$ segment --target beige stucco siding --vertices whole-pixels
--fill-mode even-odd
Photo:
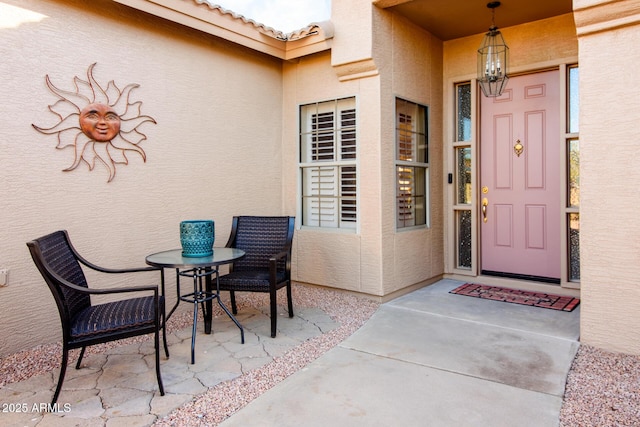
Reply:
[[[331,64],[336,67],[343,66],[352,70],[370,68],[366,64],[370,64],[373,52],[372,36],[373,32],[373,23],[372,19],[373,7],[370,0],[332,1],[332,14],[331,19],[336,28],[340,29],[334,37],[332,51]]]
[[[500,28],[506,43],[509,48],[509,65],[511,73],[518,73],[530,71],[532,67],[540,68],[557,65],[560,60],[568,58],[577,58],[578,48],[573,13],[532,22],[512,27]],[[457,77],[469,79],[476,76],[477,56],[476,52],[485,34],[481,34],[444,42],[444,80]]]
[[[389,59],[377,61],[384,65],[382,104],[382,162],[385,172],[382,179],[383,199],[383,255],[385,270],[384,293],[388,294],[440,275],[444,272],[443,241],[443,180],[442,157],[443,153],[442,134],[442,41],[398,15],[382,12],[379,21],[389,18],[387,22],[380,22],[376,28],[384,29],[388,33],[378,33],[378,56],[387,55]],[[395,103],[396,97],[427,106],[428,110],[429,162],[429,182],[428,189],[429,211],[427,228],[396,230],[396,190]]]
[[[637,119],[640,114],[640,99],[637,92],[637,71],[628,64],[640,64],[640,51],[636,48],[640,42],[640,9],[637,4],[633,15],[610,13],[598,8],[581,12],[577,21],[580,47],[580,100],[581,208],[580,212],[581,256],[581,340],[585,343],[610,350],[640,355],[640,317],[637,312],[640,293],[636,268],[640,257],[640,227],[637,204],[637,183],[640,179],[640,170],[637,166],[637,154],[640,146]],[[616,27],[622,18],[635,20],[636,25]],[[575,6],[594,6],[593,2],[582,1]]]
[[[282,61],[139,12],[113,2],[13,0],[2,2],[3,14],[12,6],[20,8],[34,22],[16,22],[14,26],[0,28],[2,60],[0,93],[4,107],[0,120],[2,130],[0,180],[2,187],[0,268],[9,268],[9,286],[0,289],[1,354],[60,339],[60,326],[55,304],[31,260],[25,242],[58,229],[68,229],[74,244],[88,259],[109,267],[143,266],[146,254],[180,246],[178,228],[180,220],[207,218],[216,220],[216,245],[225,245],[233,214],[295,214],[295,209],[283,208],[282,111]],[[104,87],[112,79],[120,89],[133,82],[140,85],[130,93],[132,101],[142,101],[142,113],[151,116],[158,124],[145,123],[138,129],[148,137],[139,145],[146,152],[146,163],[138,154],[128,155],[129,165],[117,165],[115,180],[107,184],[108,171],[98,163],[91,172],[84,163],[70,173],[61,171],[73,163],[73,149],[56,150],[56,136],[38,133],[31,125],[53,126],[57,119],[47,108],[57,100],[45,85],[45,74],[59,88],[73,91],[73,77],[85,79],[89,65],[95,62],[94,77]],[[107,286],[126,284],[120,275],[100,285]],[[134,284],[158,283],[158,273]]]

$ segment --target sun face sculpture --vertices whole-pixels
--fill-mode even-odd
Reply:
[[[116,85],[113,80],[108,83],[106,89],[97,83],[93,76],[94,63],[88,68],[86,81],[74,76],[75,91],[61,90],[52,84],[47,74],[45,78],[46,85],[60,100],[49,106],[49,110],[59,118],[59,122],[51,128],[44,128],[31,124],[38,131],[45,134],[57,134],[58,142],[56,148],[61,149],[72,147],[75,155],[73,163],[63,171],[73,171],[84,161],[92,171],[97,163],[103,164],[109,172],[108,182],[112,181],[116,173],[116,164],[128,164],[128,153],[138,153],[146,163],[146,154],[139,145],[147,136],[137,130],[145,122],[157,123],[152,117],[141,115],[141,102],[130,102],[130,95],[133,89],[138,88],[139,84],[130,84],[121,90]]]

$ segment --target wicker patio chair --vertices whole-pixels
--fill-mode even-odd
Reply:
[[[108,289],[89,289],[81,264],[91,269],[104,273],[128,273],[158,270],[154,267],[127,269],[109,269],[96,266],[80,256],[71,244],[66,230],[61,230],[39,238],[27,243],[33,260],[48,286],[56,302],[62,324],[63,346],[62,360],[58,382],[51,404],[55,404],[60,394],[67,366],[69,349],[82,348],[75,369],[79,369],[86,347],[92,345],[113,341],[135,336],[153,333],[155,341],[155,353],[156,373],[160,394],[165,395],[160,371],[159,350],[159,329],[163,328],[163,339],[166,356],[169,357],[164,320],[164,297],[159,294],[157,286],[144,286]],[[91,295],[128,294],[141,291],[149,296],[137,296],[112,302],[92,305]]]
[[[232,264],[228,274],[220,276],[219,281],[220,290],[230,291],[231,302],[233,314],[237,314],[235,292],[262,292],[270,294],[271,337],[276,337],[277,315],[276,291],[286,286],[289,317],[293,317],[293,309],[291,291],[291,257],[295,218],[289,217],[235,216],[233,220],[231,233],[226,246],[245,250],[246,256]]]

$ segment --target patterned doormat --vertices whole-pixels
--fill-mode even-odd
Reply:
[[[449,292],[449,293],[479,298],[544,308],[569,312],[573,311],[580,302],[578,298],[538,292],[525,291],[494,286],[467,283],[463,285]]]

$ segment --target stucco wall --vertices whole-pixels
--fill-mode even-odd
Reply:
[[[284,65],[285,85],[284,142],[291,147],[285,151],[285,169],[286,206],[295,205],[297,175],[290,173],[298,161],[298,105],[355,95],[358,109],[359,226],[356,232],[315,229],[304,227],[297,231],[294,279],[303,282],[325,285],[381,296],[435,277],[443,272],[442,243],[442,146],[441,141],[442,57],[441,42],[426,32],[388,12],[374,8],[371,16],[366,15],[371,5],[364,2],[360,13],[346,13],[347,4],[334,4],[332,19],[337,29],[332,52],[308,57]],[[429,106],[430,116],[431,155],[430,188],[431,228],[397,232],[395,225],[395,96]],[[373,52],[370,58],[362,55],[367,52]],[[358,47],[353,49],[351,41]]]
[[[25,242],[58,229],[67,229],[76,247],[87,258],[107,267],[145,266],[144,259],[148,253],[179,247],[178,225],[181,220],[205,218],[216,220],[216,245],[225,245],[233,214],[295,214],[294,207],[283,208],[282,165],[282,66],[281,61],[136,11],[112,2],[8,0],[0,2],[0,73],[3,77],[0,93],[2,99],[0,169],[3,203],[0,209],[0,268],[9,268],[9,286],[0,289],[0,356],[23,348],[60,339],[60,326],[55,304],[31,260]],[[138,154],[128,155],[129,165],[118,165],[114,181],[107,183],[108,171],[98,163],[91,172],[85,164],[70,172],[61,171],[73,164],[73,149],[56,150],[57,137],[38,133],[31,124],[48,127],[58,122],[47,107],[57,100],[44,83],[46,74],[58,88],[74,91],[73,77],[85,79],[89,65],[95,62],[94,77],[102,86],[113,80],[120,89],[132,82],[141,85],[130,93],[132,101],[142,101],[142,114],[151,116],[158,124],[145,123],[138,129],[148,137],[139,145],[146,152],[146,163]],[[147,276],[140,284],[157,282],[158,274]],[[123,278],[119,276],[104,285],[124,285]],[[10,21],[17,11],[22,20]]]
[[[442,102],[442,42],[434,36],[400,16],[381,10],[377,22],[376,55],[387,59],[377,60],[383,70],[382,77],[382,161],[384,172],[382,179],[383,197],[382,209],[384,276],[384,290],[387,294],[438,276],[444,272],[443,229],[443,179]],[[395,97],[428,106],[429,164],[429,183],[428,187],[429,213],[427,228],[396,230],[396,171],[394,162],[396,157],[395,138]]]
[[[637,212],[637,183],[640,179],[640,170],[637,166],[637,154],[640,147],[637,124],[640,113],[640,99],[637,92],[637,66],[640,62],[640,3],[632,2],[634,7],[617,2],[575,1],[574,9],[591,8],[577,11],[577,18],[580,53],[580,159],[581,187],[580,229],[581,263],[581,342],[606,349],[640,355],[640,317],[638,313],[640,287],[635,269],[640,258],[640,225]]]
[[[531,71],[532,66],[539,68],[549,65],[557,65],[560,59],[569,58],[577,58],[578,50],[574,21],[572,13],[511,27],[499,28],[509,48],[509,62],[510,72],[522,72]],[[444,79],[458,78],[467,79],[475,77],[477,64],[477,50],[485,34],[476,35],[444,42]]]

